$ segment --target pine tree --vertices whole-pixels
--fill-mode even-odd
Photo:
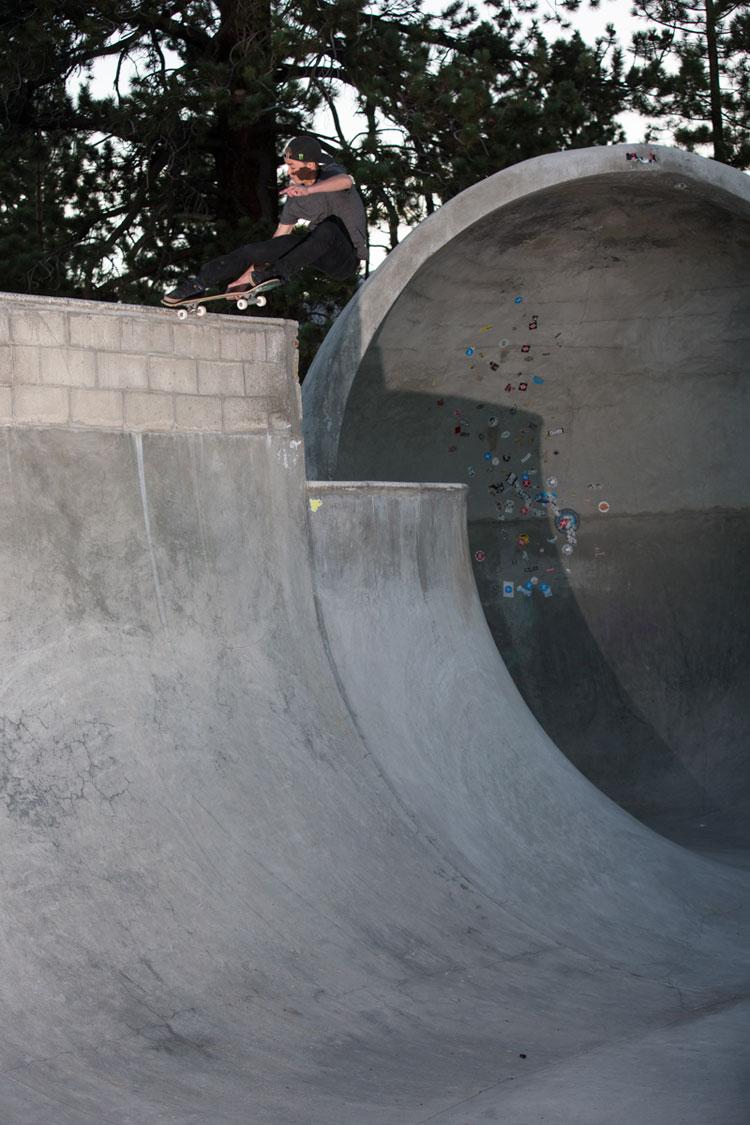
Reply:
[[[650,25],[633,35],[633,47],[636,63],[630,75],[633,107],[650,117],[665,119],[677,143],[692,151],[701,146],[710,146],[716,160],[744,169],[750,166],[750,75],[748,69],[748,50],[750,46],[750,5],[730,0],[637,0],[634,11]]]

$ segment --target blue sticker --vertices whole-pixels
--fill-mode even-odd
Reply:
[[[522,296],[518,296],[517,298],[516,296],[514,303],[519,304],[523,302],[523,298]]]
[[[465,353],[468,357],[474,355],[475,349],[472,347],[470,347],[466,349]]]

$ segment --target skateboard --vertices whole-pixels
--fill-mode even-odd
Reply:
[[[227,292],[190,298],[174,303],[167,307],[177,308],[177,314],[180,319],[185,319],[192,314],[202,317],[208,312],[205,306],[208,302],[219,300],[234,301],[238,310],[245,310],[250,304],[262,308],[267,304],[266,292],[279,286],[283,283],[277,279],[270,279],[246,290]]]

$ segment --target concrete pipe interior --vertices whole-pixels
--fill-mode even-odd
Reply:
[[[747,843],[750,634],[748,630],[749,467],[750,193],[746,176],[687,153],[618,147],[545,157],[499,174],[454,200],[409,236],[364,287],[311,370],[303,388],[311,474],[342,480],[460,481],[469,485],[469,531],[477,585],[492,634],[516,684],[542,726],[583,773],[624,808],[666,834],[720,856],[725,846]]]

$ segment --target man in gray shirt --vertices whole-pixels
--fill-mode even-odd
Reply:
[[[284,159],[291,181],[281,192],[287,196],[276,231],[270,240],[245,245],[230,253],[206,263],[195,278],[184,281],[162,299],[164,304],[175,304],[190,298],[200,298],[208,287],[235,281],[229,288],[239,291],[264,283],[282,284],[303,268],[312,267],[336,280],[343,280],[356,272],[360,261],[368,261],[366,216],[363,204],[350,176],[327,156],[316,139],[310,136],[299,136],[289,141],[285,148]],[[299,221],[308,222],[308,232],[304,234],[293,232]]]

